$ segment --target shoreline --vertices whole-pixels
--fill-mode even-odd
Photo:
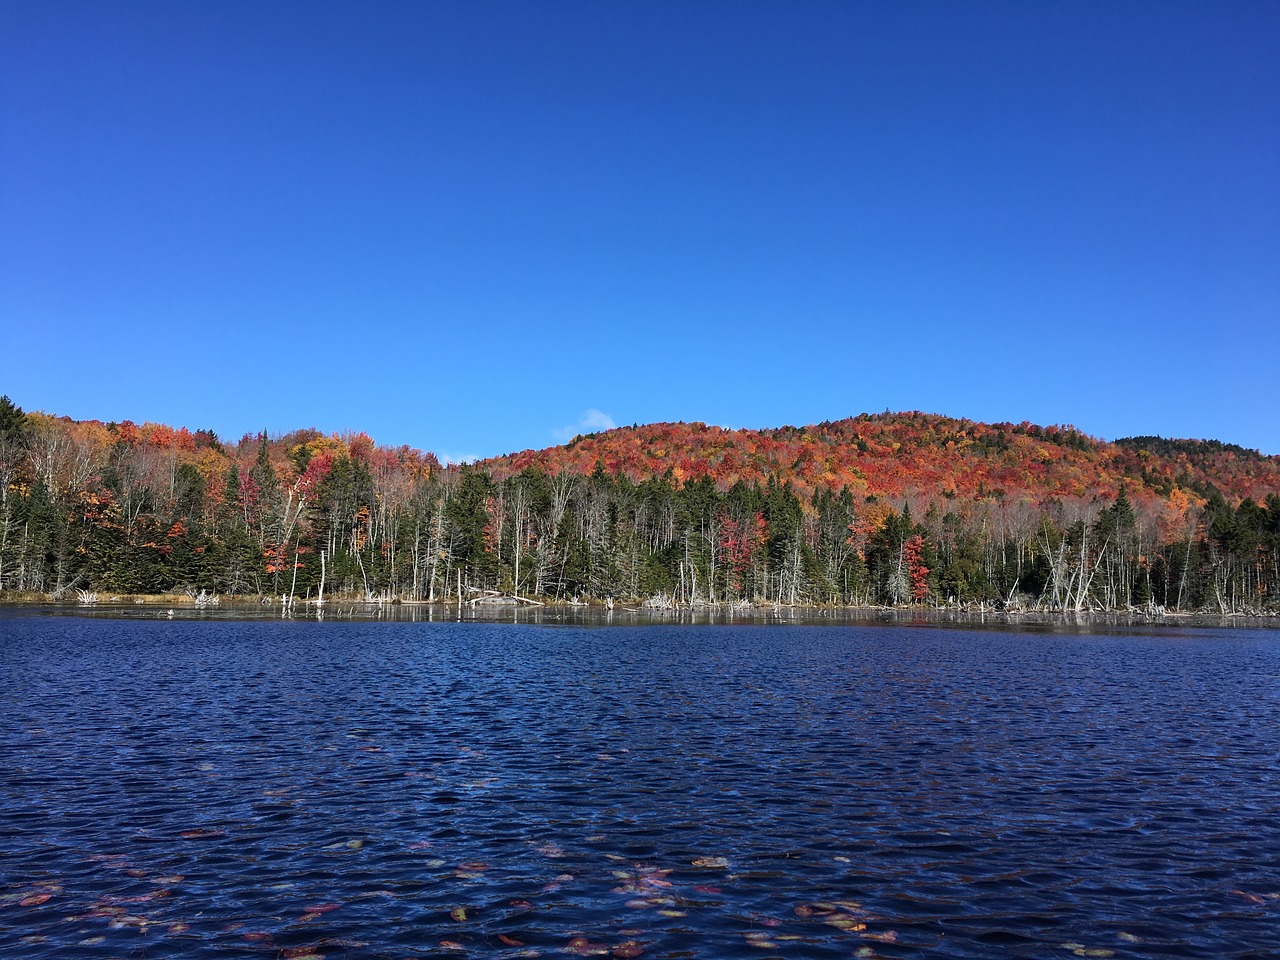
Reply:
[[[452,621],[668,624],[683,623],[897,623],[1069,627],[1099,626],[1248,627],[1280,629],[1280,612],[1221,613],[1212,611],[1074,610],[1001,609],[963,606],[921,607],[744,604],[632,605],[501,597],[466,603],[405,600],[327,599],[323,602],[267,596],[215,597],[194,598],[186,595],[117,595],[91,600],[0,592],[0,608],[36,614],[79,615],[126,618],[334,620],[424,622]]]

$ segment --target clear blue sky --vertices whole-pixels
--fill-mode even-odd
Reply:
[[[366,429],[381,443],[405,443],[457,457],[547,446],[578,425],[696,419],[731,426],[801,424],[886,409],[918,409],[977,419],[1067,423],[1104,438],[1146,433],[1216,438],[1280,454],[1280,3],[1270,2],[534,2],[0,1],[0,391],[30,410],[211,428],[230,440],[255,429]]]

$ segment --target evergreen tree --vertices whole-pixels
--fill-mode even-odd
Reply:
[[[13,404],[7,396],[0,396],[0,591],[13,586],[20,565],[21,535],[17,517],[23,495],[20,474],[25,462],[27,442],[27,419],[21,408]]]

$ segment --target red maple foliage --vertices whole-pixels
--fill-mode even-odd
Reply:
[[[923,562],[924,540],[921,535],[917,534],[907,539],[903,544],[903,556],[910,585],[912,599],[917,602],[926,599],[929,592],[928,577],[930,570]]]

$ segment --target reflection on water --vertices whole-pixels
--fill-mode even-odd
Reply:
[[[455,622],[170,621],[18,616],[0,623],[0,955],[28,957],[713,957],[1272,957],[1280,928],[1279,634],[1259,630],[1104,636],[883,626],[572,626]]]
[[[1070,633],[1145,632],[1163,636],[1192,629],[1275,628],[1273,618],[1173,614],[1156,618],[1141,613],[1093,612],[983,611],[971,608],[930,608],[816,607],[731,604],[667,607],[586,604],[545,604],[527,601],[464,603],[326,601],[323,605],[305,599],[287,603],[283,598],[243,599],[229,598],[217,604],[168,606],[157,601],[106,602],[83,605],[70,603],[0,607],[0,617],[45,616],[145,620],[265,620],[360,621],[410,623],[438,623],[457,622],[597,626],[676,625],[880,625],[972,627]]]

